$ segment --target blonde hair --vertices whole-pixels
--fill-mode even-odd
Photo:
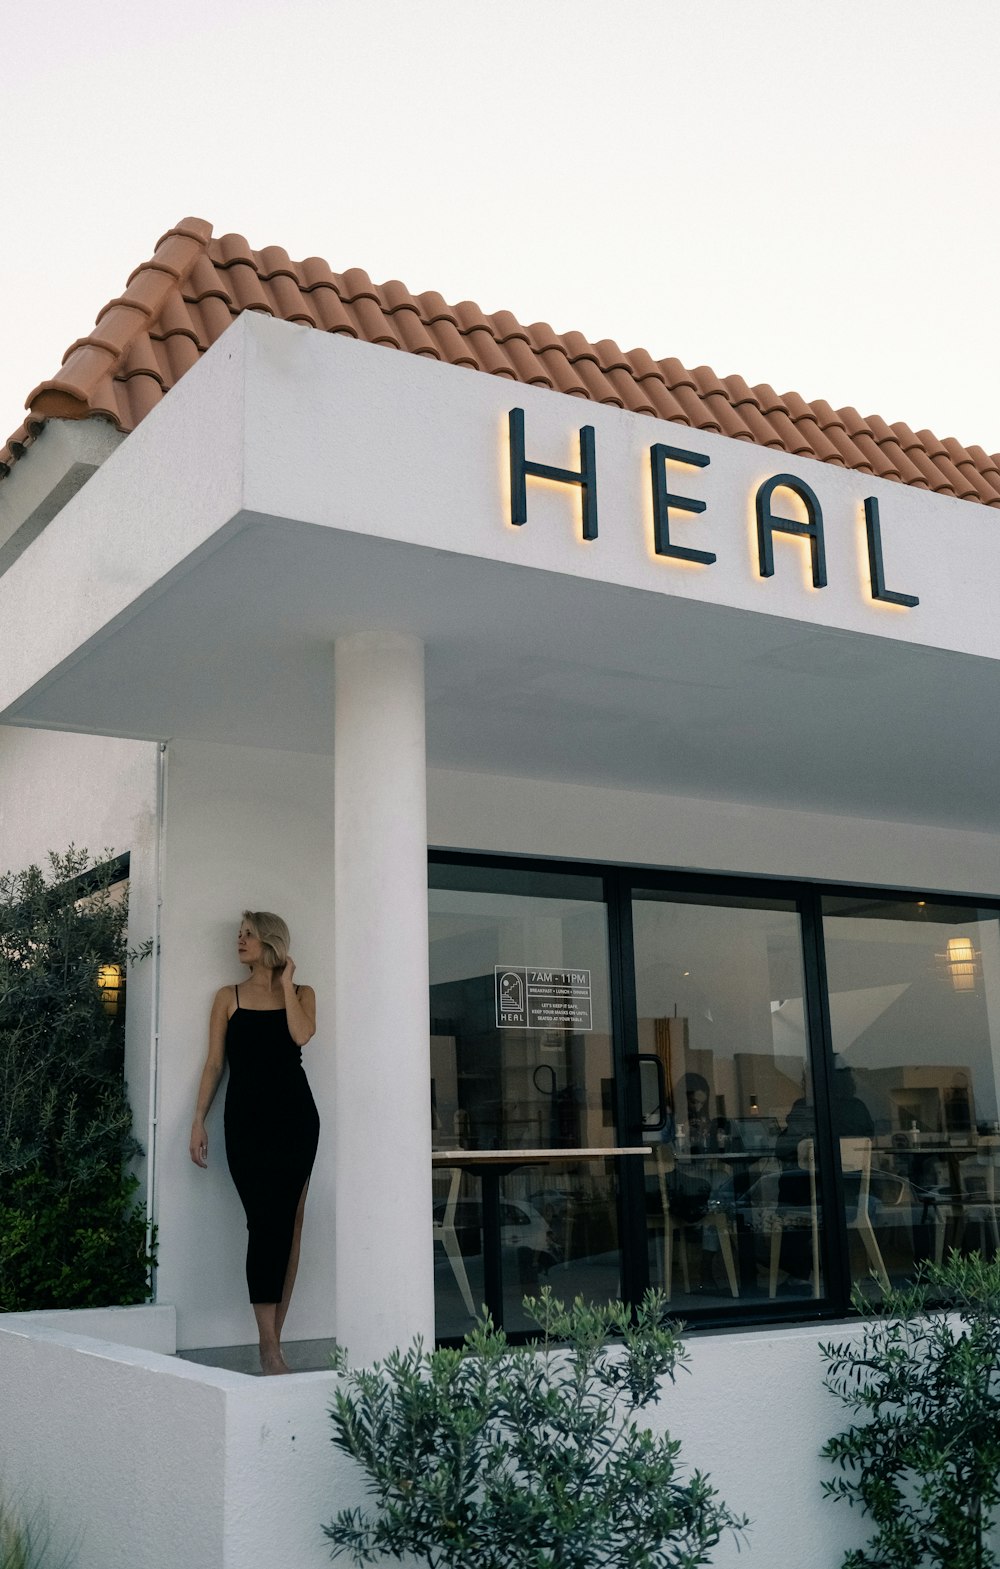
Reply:
[[[241,918],[247,925],[252,935],[257,937],[262,945],[262,962],[267,969],[276,969],[283,968],[287,960],[290,943],[289,929],[285,921],[273,912],[244,910]]]

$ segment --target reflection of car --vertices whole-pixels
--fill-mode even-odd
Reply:
[[[530,1204],[516,1199],[506,1198],[501,1201],[501,1243],[502,1247],[525,1248],[536,1254],[552,1252],[552,1240],[549,1226],[543,1215]]]
[[[552,1254],[554,1250],[551,1231],[548,1223],[540,1211],[525,1201],[504,1196],[500,1205],[500,1235],[502,1248],[523,1249],[537,1255]],[[478,1202],[467,1198],[456,1203],[453,1223],[462,1253],[469,1257],[481,1252],[481,1210]],[[433,1212],[435,1224],[443,1224],[447,1201],[442,1199],[435,1203]]]

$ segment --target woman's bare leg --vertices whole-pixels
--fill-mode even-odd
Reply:
[[[262,1373],[268,1375],[286,1373],[290,1371],[281,1353],[280,1344],[280,1337],[276,1322],[278,1303],[256,1303],[252,1305],[258,1328],[260,1359]]]
[[[304,1211],[309,1182],[303,1188],[297,1208],[294,1224],[293,1234],[281,1300],[275,1307],[274,1328],[280,1351],[280,1338],[295,1282],[299,1260]]]

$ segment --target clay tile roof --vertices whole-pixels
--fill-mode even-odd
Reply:
[[[780,396],[768,385],[749,386],[739,375],[720,377],[706,366],[691,370],[672,357],[657,361],[641,347],[625,352],[611,339],[593,343],[578,332],[558,333],[545,321],[524,325],[506,310],[489,315],[470,300],[451,305],[433,290],[416,296],[396,279],[378,286],[358,267],[337,275],[321,257],[294,263],[279,245],[254,251],[242,234],[215,236],[206,220],[186,218],[161,237],[151,258],[132,271],[122,292],[101,308],[92,331],[69,346],[60,369],[30,392],[27,419],[0,450],[0,478],[24,454],[48,418],[104,417],[128,434],[239,315],[248,309],[515,381],[535,385],[867,473],[938,493],[1000,507],[1000,456],[921,431],[789,393]]]

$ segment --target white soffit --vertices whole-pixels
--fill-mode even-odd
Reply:
[[[1000,622],[989,601],[1000,570],[1000,524],[990,510],[519,384],[245,313],[0,579],[0,617],[6,645],[0,684],[3,722],[147,738],[178,736],[323,752],[332,744],[332,641],[364,626],[414,631],[427,641],[429,760],[437,766],[617,784],[627,787],[995,828],[994,779],[1000,756],[996,707]],[[775,576],[759,576],[753,500],[759,485],[778,472],[804,479],[822,503],[829,587],[810,585],[808,540],[775,534]],[[595,428],[599,534],[582,540],[579,488],[528,479],[528,523],[511,527],[506,420],[512,406],[524,409],[528,459],[576,469],[580,425]],[[657,441],[709,457],[708,467],[671,466],[670,490],[708,503],[702,516],[671,513],[672,541],[717,553],[714,566],[669,561],[653,553],[648,450]],[[920,596],[914,610],[872,603],[866,556],[863,499],[879,498],[887,585]],[[799,516],[794,496],[778,492],[774,513]]]

